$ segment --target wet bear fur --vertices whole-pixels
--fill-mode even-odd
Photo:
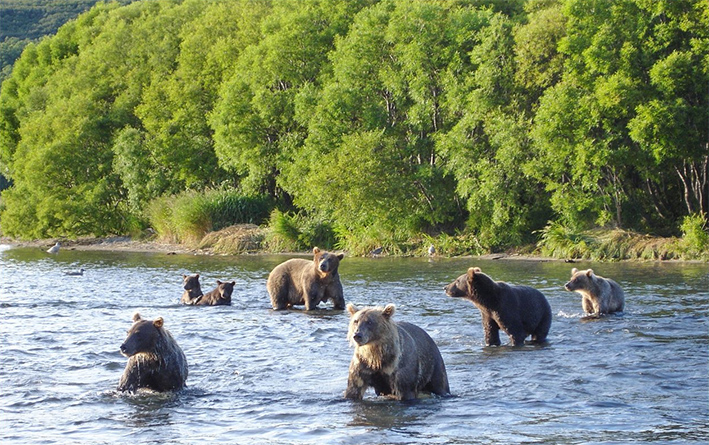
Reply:
[[[565,284],[565,289],[569,291],[574,291],[582,295],[582,309],[588,314],[599,317],[603,314],[609,314],[622,311],[624,310],[624,292],[617,282],[611,279],[607,279],[595,274],[592,269],[578,271],[578,269],[572,268],[570,281]]]
[[[134,392],[140,388],[146,388],[161,392],[180,389],[184,387],[188,374],[188,364],[183,352],[169,332],[163,326],[163,318],[152,320],[143,319],[137,312],[133,317],[133,324],[128,332],[126,340],[120,347],[121,353],[129,359],[118,385],[118,390]]]
[[[350,399],[361,400],[368,387],[373,387],[377,395],[391,396],[398,400],[413,400],[422,392],[444,396],[450,393],[446,369],[438,347],[429,335],[422,329],[410,323],[393,321],[392,317],[395,311],[395,306],[390,304],[383,309],[379,307],[368,307],[360,310],[350,303],[347,307],[350,314],[348,338],[355,349],[350,365],[348,383],[344,396]]]
[[[203,295],[200,285],[199,280],[199,274],[193,275],[188,276],[183,274],[183,287],[184,291],[181,298],[181,304],[194,304],[195,299]]]
[[[231,305],[231,297],[235,285],[235,281],[227,282],[223,282],[217,279],[217,286],[216,288],[200,297],[197,297],[194,301],[193,305]]]
[[[274,310],[282,310],[295,305],[305,305],[305,310],[314,310],[320,302],[332,301],[335,309],[345,309],[343,290],[338,271],[339,263],[343,258],[344,254],[335,254],[321,250],[316,246],[313,250],[314,257],[312,261],[303,259],[291,259],[284,262],[274,268],[268,277],[267,288],[271,301]]]
[[[470,267],[466,273],[444,288],[448,296],[456,298],[464,298],[469,300],[481,311],[485,342],[487,346],[500,345],[499,329],[502,329],[509,337],[512,346],[522,346],[527,336],[531,335],[531,341],[538,344],[545,342],[552,320],[551,308],[545,296],[538,290],[528,286],[511,285],[501,281],[494,281],[477,267]]]

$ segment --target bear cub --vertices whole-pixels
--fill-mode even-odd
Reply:
[[[231,296],[235,285],[235,281],[227,282],[223,282],[217,279],[217,287],[213,290],[193,300],[192,305],[231,305],[232,300]]]
[[[622,311],[624,310],[624,293],[621,287],[613,279],[607,279],[595,274],[592,269],[578,271],[578,269],[572,268],[570,281],[565,284],[565,289],[569,291],[574,291],[581,294],[583,310],[594,317],[599,317],[603,314],[609,314]]]
[[[193,304],[195,300],[203,295],[200,285],[199,280],[199,274],[193,275],[188,276],[183,274],[183,287],[184,291],[181,298],[181,304]]]
[[[398,400],[409,400],[417,398],[419,393],[426,392],[438,395],[448,395],[450,391],[445,365],[437,345],[424,330],[410,323],[393,321],[392,317],[395,311],[395,306],[389,303],[385,308],[369,307],[360,310],[350,303],[347,307],[350,315],[348,338],[355,349],[349,369],[348,385],[343,397],[351,399],[361,400],[368,387],[373,387],[377,395],[389,395]]]
[[[315,247],[313,251],[314,256],[312,261],[298,258],[288,260],[275,267],[270,274],[267,281],[267,290],[270,296],[272,306],[274,310],[283,310],[295,305],[304,305],[307,311],[315,309],[320,302],[332,301],[335,309],[345,309],[343,290],[338,271],[339,264],[345,255],[327,252]]]
[[[188,368],[187,361],[183,352],[167,329],[163,327],[164,322],[162,318],[151,320],[142,319],[137,312],[133,317],[133,324],[128,332],[126,340],[120,347],[121,353],[129,359],[118,385],[118,391],[136,392],[139,388],[146,388],[160,392],[180,389],[184,387],[188,374]]]
[[[501,344],[499,334],[501,328],[508,336],[513,346],[523,346],[527,336],[531,335],[531,342],[539,344],[544,343],[548,334],[552,319],[551,308],[545,296],[538,290],[528,286],[516,285],[511,285],[501,281],[494,281],[477,267],[470,267],[466,273],[444,288],[447,295],[456,298],[464,298],[469,300],[481,311],[485,342],[487,346],[497,346]]]

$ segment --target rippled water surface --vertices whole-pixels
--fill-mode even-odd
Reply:
[[[646,442],[705,443],[709,440],[709,269],[707,264],[573,264],[619,281],[626,293],[626,313],[592,321],[582,320],[580,296],[564,290],[572,264],[464,259],[385,259],[344,258],[340,268],[347,301],[360,305],[397,304],[395,319],[412,322],[427,330],[439,346],[448,371],[452,398],[423,398],[413,404],[376,397],[370,389],[362,403],[342,399],[352,352],[346,338],[348,319],[346,312],[332,310],[329,304],[314,312],[271,310],[265,284],[269,271],[288,256],[213,257],[159,254],[64,251],[53,257],[36,248],[1,248],[0,253],[0,443],[190,443],[209,442],[256,444],[325,443],[349,444],[458,443],[602,443]],[[484,348],[479,311],[470,303],[445,297],[442,287],[474,265],[498,280],[537,287],[549,298],[554,316],[547,347]],[[175,394],[122,395],[114,391],[127,359],[118,350],[136,310],[147,318],[161,317],[186,354],[189,364],[188,389]],[[231,307],[185,307],[179,305],[182,273],[201,273],[203,292],[213,289],[216,279],[237,281]],[[85,268],[84,276],[66,276],[63,271]]]

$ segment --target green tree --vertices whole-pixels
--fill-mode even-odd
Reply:
[[[570,0],[565,3],[564,13],[568,20],[566,34],[559,48],[567,58],[566,70],[561,83],[545,91],[535,122],[535,141],[539,151],[534,171],[552,193],[552,206],[564,221],[577,226],[587,226],[590,222],[642,228],[661,225],[662,219],[675,222],[680,214],[676,203],[688,200],[687,209],[700,208],[699,200],[690,190],[706,188],[706,184],[699,186],[702,177],[706,178],[706,147],[701,143],[707,139],[706,116],[707,103],[706,60],[700,47],[706,48],[706,27],[701,24],[707,6],[698,1],[652,2],[628,0],[613,2]],[[667,172],[676,172],[682,183],[695,183],[698,187],[687,187],[685,196],[678,192],[682,187]],[[676,77],[678,89],[671,87]]]

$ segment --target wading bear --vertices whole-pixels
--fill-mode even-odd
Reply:
[[[312,261],[301,259],[290,259],[275,267],[270,274],[267,281],[267,287],[273,309],[280,310],[296,305],[305,305],[305,310],[314,310],[320,302],[332,301],[335,309],[345,309],[343,290],[338,271],[339,262],[344,258],[343,254],[338,255],[321,250],[316,246],[313,250],[314,257]]]
[[[217,279],[217,287],[213,290],[194,300],[193,305],[231,305],[231,297],[235,285],[235,281],[227,282],[223,282]]]
[[[133,317],[133,324],[128,332],[126,340],[120,347],[121,354],[129,358],[123,374],[119,381],[118,390],[133,392],[140,388],[147,388],[160,392],[184,388],[188,373],[188,364],[183,352],[169,332],[163,326],[163,319],[145,320],[137,313]]]
[[[445,366],[439,350],[432,338],[422,329],[410,323],[392,321],[395,306],[390,304],[383,309],[379,307],[368,307],[360,310],[350,303],[347,307],[350,314],[348,338],[355,349],[350,365],[348,383],[344,396],[351,399],[361,400],[368,387],[373,387],[377,395],[389,395],[399,400],[413,400],[422,392],[444,395],[450,394],[449,385]]]
[[[545,342],[552,321],[551,308],[545,296],[538,290],[528,286],[512,285],[499,281],[494,281],[477,267],[470,267],[466,273],[444,288],[447,295],[456,298],[464,298],[470,300],[481,312],[486,346],[500,345],[499,329],[501,329],[509,336],[511,344],[518,347],[524,345],[525,338],[531,334],[531,341],[538,344]]]
[[[200,285],[199,280],[199,274],[189,276],[183,274],[183,287],[184,291],[181,298],[181,304],[193,304],[195,299],[203,295]]]
[[[576,268],[572,268],[570,281],[565,284],[565,289],[569,291],[574,291],[582,295],[582,309],[588,314],[599,317],[603,314],[609,314],[624,310],[624,293],[620,286],[613,280],[604,278],[594,274],[592,269],[584,270],[580,271]]]

